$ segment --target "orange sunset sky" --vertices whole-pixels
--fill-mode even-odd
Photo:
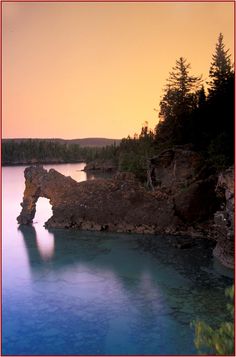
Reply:
[[[101,137],[119,138],[139,132],[144,121],[148,121],[152,129],[158,122],[158,113],[153,109],[158,107],[163,88],[169,72],[180,56],[186,57],[192,67],[192,74],[201,74],[207,79],[211,59],[219,33],[223,33],[226,46],[233,54],[234,34],[234,14],[233,3],[103,3],[15,3],[2,3],[3,99],[2,133],[4,138],[24,137],[41,138],[57,137],[66,138]]]

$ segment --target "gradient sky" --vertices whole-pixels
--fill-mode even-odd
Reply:
[[[175,60],[181,56],[186,57],[191,64],[193,75],[203,74],[203,78],[207,78],[212,55],[219,33],[223,33],[226,46],[233,53],[233,26],[234,16],[233,3],[21,3],[3,3],[3,137],[42,137],[80,138],[87,137],[101,137],[120,138],[140,131],[142,124],[147,120],[152,128],[158,122],[158,113],[153,109],[158,107],[161,94],[170,70],[175,64]]]

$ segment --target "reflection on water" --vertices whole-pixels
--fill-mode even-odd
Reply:
[[[88,179],[87,174],[85,171],[83,171],[86,164],[84,163],[80,163],[76,164],[49,164],[43,165],[45,169],[49,170],[49,169],[53,168],[59,172],[66,176],[70,176],[71,177],[75,180],[79,182],[85,181]]]
[[[41,256],[43,260],[48,260],[53,256],[54,252],[54,236],[44,229],[43,225],[52,215],[52,208],[49,202],[49,199],[44,198],[40,197],[37,202],[36,207],[36,214],[34,219],[34,223],[37,227],[37,235],[35,230],[34,229],[35,238],[39,253]]]
[[[17,226],[15,218],[19,213],[24,184],[23,168],[3,168],[3,310],[2,317],[3,325],[2,334],[4,354],[21,355],[87,355],[112,355],[116,354],[131,355],[192,354],[196,353],[193,342],[193,332],[190,328],[190,321],[200,318],[214,325],[226,318],[224,288],[232,283],[232,278],[223,277],[215,268],[211,250],[203,242],[188,250],[178,250],[169,246],[166,240],[155,236],[156,248],[155,254],[143,249],[144,236],[82,232],[58,229],[47,231],[42,224],[51,216],[50,205],[44,200],[37,203],[37,215],[33,226]],[[79,168],[72,167],[72,172]]]
[[[43,260],[48,260],[53,257],[54,251],[54,236],[51,234],[45,234],[41,236],[36,236],[37,244],[38,249],[41,256]]]
[[[30,246],[34,245],[35,250],[37,254],[41,259],[37,259],[37,261],[48,261],[52,259],[53,257],[55,248],[54,235],[50,233],[45,229],[41,226],[37,228],[37,233],[36,231],[34,227],[35,226],[20,226],[18,229],[23,235],[26,248],[29,254],[30,249],[31,248],[27,249],[27,243],[29,243],[29,238],[30,240]],[[30,259],[30,262],[35,260],[35,257],[34,257]]]

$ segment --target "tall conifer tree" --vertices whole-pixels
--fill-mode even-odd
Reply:
[[[209,72],[210,81],[208,82],[209,86],[209,93],[211,97],[215,92],[216,92],[221,89],[223,89],[231,77],[233,72],[229,51],[229,49],[225,50],[225,46],[223,42],[223,37],[222,33],[220,33],[218,39],[218,41],[215,48],[215,51],[212,57],[212,61]]]
[[[172,69],[167,80],[167,84],[160,104],[160,111],[159,113],[160,121],[156,128],[156,139],[158,142],[162,141],[169,145],[186,143],[186,122],[193,109],[197,107],[198,101],[197,91],[199,90],[201,83],[201,77],[190,75],[190,65],[185,58],[181,57],[176,61],[176,65]]]

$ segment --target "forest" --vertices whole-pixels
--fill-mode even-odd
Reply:
[[[190,73],[191,66],[184,57],[178,58],[170,73],[163,91],[163,95],[159,105],[159,116],[157,125],[153,130],[149,128],[146,121],[139,134],[122,139],[119,145],[115,143],[104,147],[83,147],[75,143],[71,144],[54,141],[31,139],[22,141],[6,140],[2,142],[2,165],[25,163],[70,162],[88,162],[96,160],[112,160],[119,170],[132,172],[141,180],[145,179],[148,158],[157,155],[165,149],[176,146],[187,146],[203,155],[207,163],[217,171],[221,170],[233,164],[234,160],[234,70],[229,52],[225,47],[222,33],[218,38],[209,68],[209,75],[208,80],[204,82],[201,76],[195,76]]]

